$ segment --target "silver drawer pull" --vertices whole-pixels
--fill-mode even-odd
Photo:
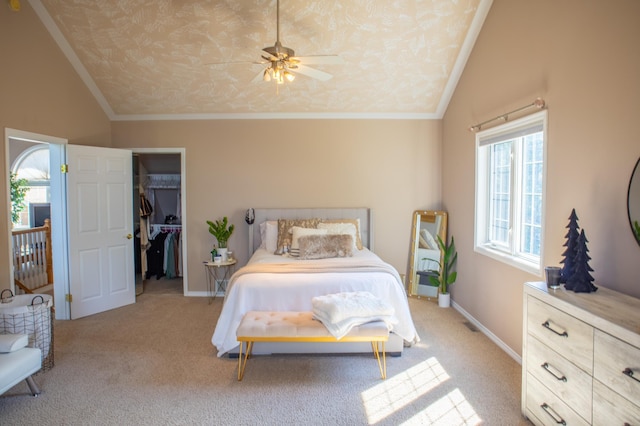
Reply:
[[[629,368],[625,368],[625,369],[622,373],[634,380],[638,382],[640,382],[640,380],[634,376],[634,374],[633,370]]]
[[[559,416],[555,412],[552,408],[545,403],[544,402],[541,406],[541,407],[557,424],[566,425],[566,422]]]
[[[553,329],[550,325],[549,321],[545,321],[542,325],[543,326],[554,333],[562,337],[568,337],[568,333],[566,331],[560,332]]]
[[[564,375],[560,376],[559,376],[552,371],[551,370],[549,364],[546,362],[541,365],[542,369],[543,368],[550,374],[558,380],[565,382],[567,382],[567,378]]]

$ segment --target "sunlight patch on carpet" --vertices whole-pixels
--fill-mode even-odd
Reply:
[[[460,390],[457,388],[427,407],[419,413],[407,421],[402,423],[402,425],[423,425],[427,424],[432,425],[455,426],[472,425],[476,425],[482,422],[480,418],[466,399]]]
[[[431,357],[393,377],[388,378],[381,383],[366,390],[361,395],[368,419],[369,424],[374,424],[380,421],[411,403],[450,378],[450,377],[435,357]]]

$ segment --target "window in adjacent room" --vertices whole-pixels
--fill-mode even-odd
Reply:
[[[26,179],[28,190],[25,197],[26,208],[22,211],[18,222],[14,224],[14,228],[22,228],[40,226],[42,221],[34,217],[34,215],[43,215],[48,208],[50,201],[50,181],[49,148],[48,144],[36,144],[22,152],[16,159],[12,167],[12,171],[18,179]]]
[[[546,169],[546,134],[547,110],[476,133],[476,184],[475,247],[476,251],[540,276],[541,269],[543,230],[543,212]]]

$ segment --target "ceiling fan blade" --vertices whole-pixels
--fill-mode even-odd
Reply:
[[[289,70],[294,73],[297,73],[323,81],[327,81],[333,77],[331,74],[300,64],[299,64],[294,68],[290,68]]]
[[[300,56],[288,58],[292,61],[305,64],[344,64],[344,60],[342,57],[335,55],[313,55],[309,56]]]
[[[251,80],[251,83],[263,82],[264,78],[265,69],[263,69]]]
[[[249,64],[255,64],[262,65],[268,63],[265,61],[226,61],[224,62],[214,62],[206,63],[203,65],[208,66],[233,65],[240,64],[244,65]]]
[[[261,56],[262,58],[267,61],[277,61],[278,59],[277,57],[271,54],[270,53],[263,50],[266,54],[267,55],[261,54]]]

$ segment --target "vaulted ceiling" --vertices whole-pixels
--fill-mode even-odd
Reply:
[[[334,77],[324,82],[299,74],[293,82],[278,85],[274,82],[252,81],[266,66],[250,63],[261,61],[262,48],[275,44],[277,32],[276,0],[28,0],[31,5],[84,81],[112,120],[220,118],[438,118],[442,117],[491,4],[491,0],[280,0],[280,41],[300,56],[338,54],[345,62],[339,65],[312,65],[317,69],[330,73]]]

